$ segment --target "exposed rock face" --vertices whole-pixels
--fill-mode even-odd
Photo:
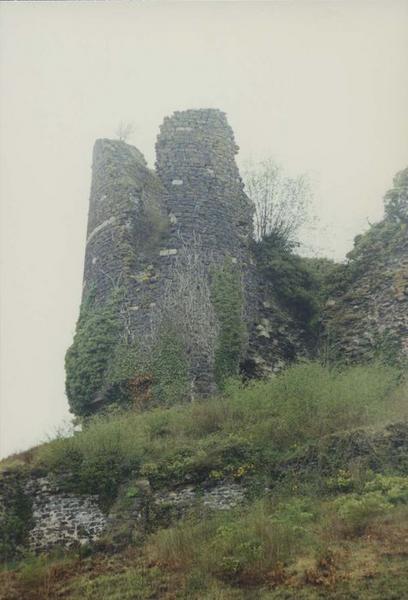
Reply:
[[[189,486],[176,490],[168,492],[155,494],[154,503],[159,506],[167,505],[173,507],[178,507],[185,511],[195,504],[202,503],[203,507],[215,510],[228,510],[235,507],[244,501],[245,497],[245,490],[242,485],[235,483],[225,483],[199,494],[197,489],[193,486]]]
[[[324,316],[328,346],[332,347],[333,353],[348,362],[367,360],[381,355],[392,360],[408,360],[408,221],[406,216],[408,204],[408,168],[397,175],[394,181],[395,187],[386,194],[386,216],[384,220],[371,228],[367,234],[356,238],[355,248],[350,254],[350,259],[344,273],[345,282],[341,291],[328,302]]]

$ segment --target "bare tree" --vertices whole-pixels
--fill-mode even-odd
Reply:
[[[304,224],[308,217],[308,212],[311,200],[311,187],[308,179],[304,174],[294,178],[285,176],[281,167],[271,158],[256,165],[248,163],[243,172],[243,177],[246,192],[255,205],[254,222],[254,231],[256,239],[259,240],[271,235],[275,235],[288,245],[292,245],[296,240],[296,235],[300,227]]]
[[[126,142],[133,133],[135,128],[133,123],[131,122],[125,121],[121,121],[118,126],[118,127],[116,131],[116,136],[117,136],[119,140],[124,141]]]

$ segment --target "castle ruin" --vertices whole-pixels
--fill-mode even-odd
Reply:
[[[94,146],[81,313],[74,342],[67,354],[67,393],[73,412],[84,415],[92,413],[124,396],[132,401],[152,386],[159,386],[165,397],[173,394],[174,399],[203,397],[217,391],[223,378],[241,373],[250,377],[266,376],[277,372],[292,360],[311,354],[304,328],[277,299],[275,281],[266,281],[258,268],[253,250],[253,204],[246,194],[235,159],[238,148],[225,114],[217,109],[184,110],[165,118],[157,138],[155,170],[149,169],[141,151],[121,140],[99,139]],[[379,337],[390,334],[407,353],[407,224],[401,223],[397,244],[392,234],[387,247],[367,245],[363,253],[372,261],[359,260],[363,266],[326,305],[322,321],[325,337],[346,360],[372,358]]]
[[[83,287],[83,304],[91,293],[96,307],[108,303],[115,288],[121,288],[123,296],[119,310],[127,332],[143,349],[176,269],[183,270],[183,262],[194,253],[195,269],[201,272],[201,285],[211,286],[214,270],[223,268],[227,262],[239,282],[240,315],[245,331],[240,331],[239,363],[259,375],[281,369],[288,356],[296,355],[295,347],[300,345],[298,333],[289,334],[290,322],[266,300],[266,287],[259,281],[251,251],[253,236],[253,204],[246,194],[235,159],[238,147],[224,113],[215,109],[178,111],[163,121],[156,143],[156,169],[151,171],[139,150],[123,141],[103,139],[97,140],[94,147]],[[216,325],[207,348],[192,343],[188,349],[188,378],[192,396],[202,396],[217,390],[215,358],[217,340]],[[197,305],[194,320],[199,322],[204,311],[214,312],[212,308]],[[102,386],[93,399],[96,405],[106,397],[106,386]],[[217,315],[213,314],[210,319],[217,321]],[[201,297],[210,295],[202,290]]]

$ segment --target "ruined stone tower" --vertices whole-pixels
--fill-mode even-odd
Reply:
[[[121,141],[102,139],[96,141],[93,152],[92,179],[88,220],[83,288],[84,296],[93,288],[99,302],[104,302],[114,286],[126,282],[137,267],[135,256],[136,247],[142,243],[142,235],[138,236],[139,231],[143,224],[147,207],[160,213],[165,211],[163,204],[164,194],[158,178],[148,169],[144,157],[136,148]]]
[[[157,162],[157,173],[167,192],[166,201],[169,212],[177,225],[176,245],[190,242],[194,235],[199,235],[205,248],[205,256],[210,254],[220,257],[229,255],[243,264],[248,260],[248,243],[252,230],[252,205],[243,191],[243,186],[235,160],[238,149],[233,134],[224,114],[217,110],[190,110],[176,113],[170,118],[166,118],[160,130],[156,146]]]
[[[241,373],[251,378],[273,374],[300,356],[310,356],[311,348],[304,325],[279,299],[275,281],[263,272],[253,247],[252,225],[253,205],[246,195],[235,160],[238,148],[224,112],[213,109],[179,111],[164,119],[157,139],[155,170],[149,169],[140,151],[122,141],[103,139],[97,141],[94,148],[82,304],[74,341],[66,356],[67,393],[73,413],[88,415],[109,404],[120,404],[123,399],[145,406],[158,399],[168,403],[209,395],[216,391],[227,377]],[[407,235],[408,175],[406,169],[396,177],[394,189],[386,196],[386,218],[359,240],[333,297],[329,300],[322,318],[326,339],[347,362],[373,358],[379,348],[407,358]],[[142,389],[143,403],[138,401]]]
[[[144,354],[154,321],[174,278],[175,265],[182,269],[180,256],[188,256],[193,248],[199,259],[203,285],[209,285],[214,268],[221,268],[227,260],[239,281],[241,301],[241,316],[251,330],[255,318],[254,277],[250,254],[253,210],[252,203],[245,194],[235,159],[238,148],[224,112],[213,109],[179,111],[163,121],[156,145],[156,171],[150,170],[139,150],[121,141],[102,139],[97,141],[94,148],[83,288],[83,305],[89,302],[90,295],[96,311],[111,303],[114,290],[120,290],[121,299],[114,310],[120,315],[127,339],[138,344]],[[194,342],[194,326],[187,346],[188,374],[193,395],[205,395],[216,390],[214,367],[215,337],[205,350],[198,342],[198,325]],[[101,380],[115,352],[113,337],[98,371]],[[106,396],[110,386],[105,382],[89,401],[97,404]],[[248,334],[241,339],[241,356],[245,354],[248,343]],[[210,321],[216,319],[213,308],[208,308]],[[198,322],[203,311],[195,307]],[[75,356],[75,340],[70,355]],[[86,327],[86,315],[81,319]]]

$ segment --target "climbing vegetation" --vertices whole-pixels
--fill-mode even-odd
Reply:
[[[87,416],[95,412],[99,397],[106,383],[106,378],[114,350],[119,338],[121,326],[118,314],[118,304],[120,300],[120,292],[114,292],[109,300],[103,304],[97,304],[93,289],[84,300],[81,309],[72,346],[68,349],[65,360],[66,376],[66,390],[71,410],[78,416]]]
[[[269,235],[255,244],[254,249],[259,269],[266,283],[270,286],[271,292],[279,302],[305,329],[311,335],[315,337],[318,333],[319,319],[322,307],[331,291],[331,279],[339,266],[327,259],[304,258],[296,254],[275,235]]]
[[[401,171],[393,179],[394,187],[388,191],[384,199],[386,216],[392,220],[402,223],[408,224],[408,168]]]
[[[246,332],[243,320],[243,297],[241,276],[239,271],[230,258],[226,259],[222,265],[214,270],[212,276],[212,299],[219,325],[219,330],[215,353],[215,374],[218,385],[222,387],[227,378],[237,375],[239,370],[239,364]]]
[[[157,336],[152,350],[151,361],[151,367],[154,380],[153,393],[156,400],[163,405],[169,406],[186,399],[188,392],[188,365],[186,353],[183,341],[176,329],[170,322],[166,323],[162,323]]]
[[[0,505],[0,554],[1,560],[6,561],[12,560],[21,553],[23,545],[27,540],[29,531],[33,524],[32,515],[32,502],[28,495],[24,492],[23,479],[17,471],[8,476],[7,485],[3,485],[2,492],[2,501]]]

